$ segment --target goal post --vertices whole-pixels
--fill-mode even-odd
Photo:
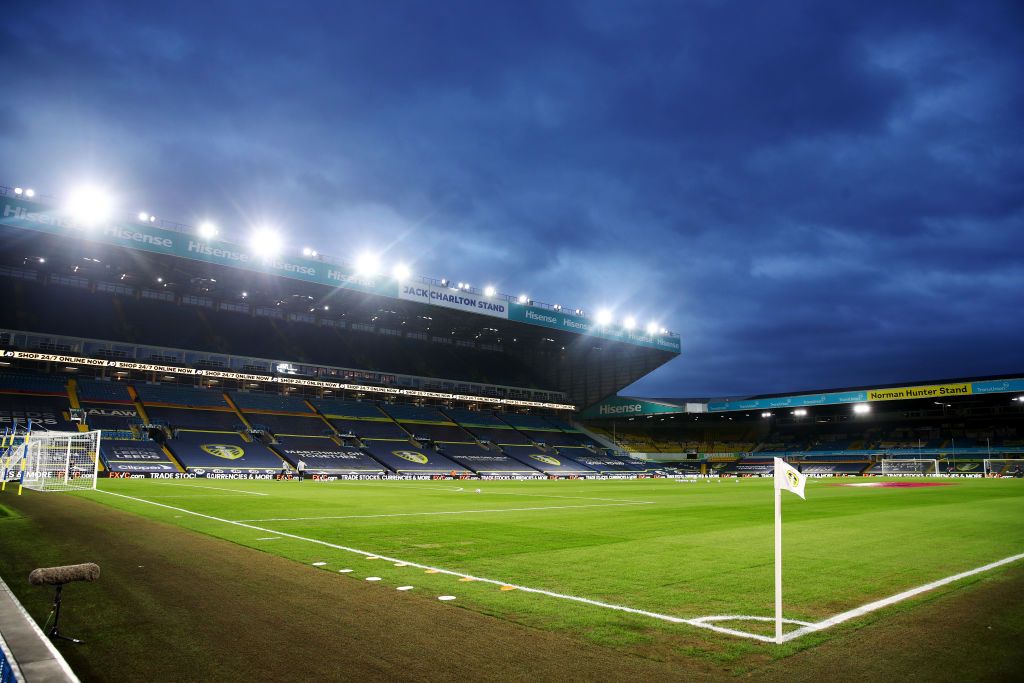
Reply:
[[[940,476],[940,471],[937,459],[894,458],[894,459],[881,459],[881,474],[884,476]]]
[[[1013,477],[1024,476],[1024,458],[988,458],[983,461],[984,477]]]
[[[28,489],[40,491],[62,491],[96,489],[100,449],[100,430],[88,432],[31,432],[22,448],[22,467],[21,485]]]

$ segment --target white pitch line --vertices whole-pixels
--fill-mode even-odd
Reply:
[[[458,511],[441,511],[410,513],[399,513],[364,515],[326,516],[287,518],[267,518],[234,520],[242,522],[277,522],[346,519],[359,519],[443,515],[453,515],[483,513],[494,513],[570,509],[604,507],[626,506],[654,504],[645,502],[626,502],[624,503],[608,503],[556,506],[516,508],[464,510]]]
[[[201,489],[210,489],[229,492],[232,493],[252,495],[263,496],[267,496],[270,494],[259,492],[248,491],[237,489],[224,488],[212,486],[191,484],[175,482],[172,486],[183,486]]]
[[[366,482],[356,482],[345,481],[332,483],[336,486],[376,487],[405,488],[414,488],[444,493],[470,493],[461,487],[439,486],[427,486],[411,484],[405,484],[401,482],[386,483]],[[640,503],[650,503],[653,501],[639,501],[627,499],[549,494],[534,494],[514,492],[502,492],[485,490],[481,495],[499,495],[564,499]]]
[[[835,625],[877,610],[968,577],[975,575],[1024,559],[1024,552],[963,572],[928,583],[842,613],[816,623],[811,624],[783,636],[783,641],[792,640],[805,634],[829,628]]]
[[[713,622],[719,620],[751,620],[762,621],[770,617],[724,616],[707,616],[688,619],[566,594],[518,585],[390,557],[342,545],[205,514],[137,497],[96,489],[100,493],[111,495],[223,523],[290,538],[356,554],[396,563],[401,562],[409,566],[484,583],[501,586],[509,586],[522,591],[652,618],[667,622],[684,624],[721,633],[768,643],[777,643],[773,637],[717,626]],[[782,641],[787,642],[814,631],[818,631],[949,583],[1023,559],[1023,553],[917,587],[796,630],[783,636]],[[784,620],[790,623],[794,620]]]

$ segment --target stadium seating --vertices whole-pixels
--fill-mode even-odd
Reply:
[[[160,446],[153,441],[121,441],[101,440],[101,456],[104,467],[108,470],[114,472],[147,473],[169,473],[180,471]]]
[[[388,419],[388,416],[383,413],[374,401],[349,401],[338,399],[311,399],[311,402],[318,411],[329,418],[355,418]]]
[[[577,475],[596,474],[595,470],[558,453],[546,453],[533,446],[503,446],[502,450],[512,458],[530,466],[539,469],[546,474],[557,475]]]
[[[238,408],[244,411],[276,411],[294,413],[313,413],[302,397],[265,393],[235,391],[230,393],[230,397]]]
[[[530,445],[531,441],[522,434],[514,429],[510,428],[476,427],[467,427],[468,431],[479,440],[485,440],[498,445]]]
[[[476,411],[460,408],[445,407],[443,411],[451,420],[465,427],[506,427],[508,424],[501,420],[491,411]]]
[[[0,430],[14,426],[27,427],[30,419],[33,424],[49,430],[64,431],[77,431],[77,427],[68,419],[69,400],[66,394],[48,396],[21,394],[6,394],[0,394]]]
[[[146,405],[160,404],[184,407],[208,407],[227,408],[228,406],[224,399],[223,393],[219,391],[174,385],[136,383],[134,386],[141,401]]]
[[[135,427],[141,425],[142,421],[132,403],[83,403],[82,408],[86,416],[85,422],[89,429],[97,429],[104,430],[104,438],[108,438],[106,431],[129,432]]]
[[[244,431],[245,427],[242,421],[234,411],[227,409],[222,410],[173,408],[146,406],[146,413],[151,423],[164,425],[173,429],[198,429],[232,431]]]
[[[76,382],[79,400],[84,402],[115,403],[131,403],[132,399],[128,391],[128,384],[120,382],[83,379]]]
[[[20,392],[38,394],[60,394],[66,396],[67,388],[67,379],[55,375],[3,372],[0,375],[0,386],[6,392]]]
[[[264,445],[256,442],[247,442],[238,433],[222,432],[180,430],[167,445],[179,462],[188,470],[213,468],[228,471],[234,470],[247,471],[262,471],[270,473],[282,470],[282,459]]]
[[[281,439],[271,447],[275,452],[294,467],[301,459],[306,465],[307,471],[311,473],[340,474],[376,474],[385,472],[386,468],[380,463],[358,449],[341,447],[329,437],[289,436]]]
[[[376,440],[367,443],[366,450],[376,459],[395,472],[403,472],[413,474],[469,474],[469,470],[438,453],[414,447],[409,441],[387,440]]]
[[[407,439],[411,436],[397,424],[389,420],[353,420],[329,418],[329,423],[342,435],[351,433],[362,439]]]
[[[585,448],[557,448],[558,457],[566,457],[595,471],[607,473],[633,473],[647,471],[647,467],[635,461],[631,462],[623,460],[607,454],[596,454]]]
[[[270,432],[279,437],[283,435],[330,436],[333,432],[330,426],[318,416],[283,415],[274,413],[262,413],[242,412],[253,429],[262,429]]]
[[[541,475],[540,470],[506,455],[495,447],[489,449],[477,444],[461,443],[444,443],[438,445],[440,452],[448,458],[456,462],[477,474],[488,475]]]

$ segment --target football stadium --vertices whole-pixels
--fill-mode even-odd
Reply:
[[[635,677],[684,678],[1008,680],[1019,676],[1024,628],[1024,375],[910,379],[890,386],[816,388],[800,393],[723,397],[633,397],[619,392],[685,352],[685,341],[669,330],[442,278],[417,277],[402,266],[331,257],[264,233],[247,243],[207,225],[192,227],[140,215],[129,220],[103,215],[98,198],[71,206],[20,187],[2,187],[0,417],[3,487],[0,497],[0,680],[470,679],[615,680]]]

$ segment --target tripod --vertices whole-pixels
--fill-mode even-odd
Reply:
[[[53,619],[53,625],[46,631],[46,635],[52,640],[65,640],[74,643],[82,643],[82,640],[60,634],[58,629],[62,598],[62,589],[64,584],[56,584],[56,588],[53,605],[51,612],[47,619],[46,623],[49,624],[51,616]]]

